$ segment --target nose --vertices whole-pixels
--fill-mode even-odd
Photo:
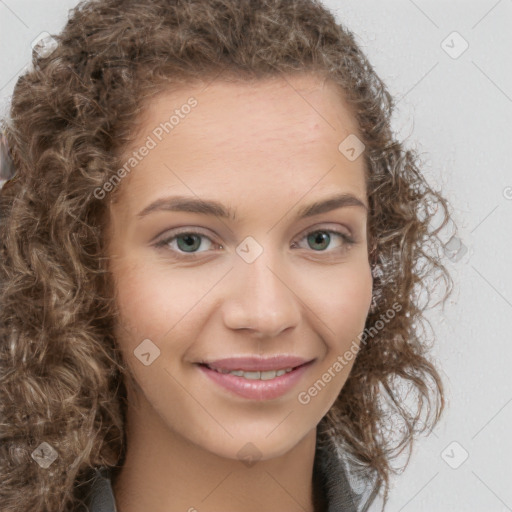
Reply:
[[[264,257],[265,252],[252,263],[248,263],[241,259],[237,260],[234,271],[231,276],[232,285],[228,291],[223,304],[223,319],[227,328],[235,330],[245,329],[253,331],[254,336],[261,338],[275,337],[287,329],[296,327],[300,321],[301,304],[288,272],[284,271],[284,265],[277,266],[274,260]]]

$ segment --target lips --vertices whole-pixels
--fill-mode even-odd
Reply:
[[[226,392],[233,396],[235,395],[245,399],[261,401],[277,399],[285,396],[297,386],[305,373],[308,372],[315,360],[312,360],[296,367],[291,371],[282,375],[266,380],[254,379],[222,372],[210,369],[208,365],[204,364],[197,364],[198,368],[203,375],[207,378],[209,382],[213,382]]]

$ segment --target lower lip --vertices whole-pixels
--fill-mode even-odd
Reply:
[[[198,365],[201,371],[217,384],[241,397],[254,400],[270,400],[280,397],[293,388],[308,369],[314,361],[312,361],[299,367],[297,367],[290,372],[269,380],[252,380],[230,374],[222,374],[203,365]]]

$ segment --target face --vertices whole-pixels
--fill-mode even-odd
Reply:
[[[252,85],[215,81],[206,88],[191,87],[179,92],[163,93],[151,100],[136,142],[127,154],[127,159],[138,149],[137,162],[117,186],[122,187],[118,202],[110,204],[109,245],[110,269],[114,276],[120,316],[116,330],[117,340],[137,386],[128,392],[142,412],[140,429],[159,425],[160,430],[219,456],[236,459],[247,442],[255,446],[264,460],[289,450],[319,423],[339,394],[354,362],[343,355],[358,342],[371,302],[372,283],[366,237],[367,205],[363,157],[348,159],[338,146],[347,136],[358,133],[356,122],[333,84],[308,76],[262,81]],[[256,375],[226,376],[200,365],[227,358],[250,357],[265,359],[275,356],[295,356],[301,360],[278,362],[280,369],[309,363],[275,380],[251,380]],[[164,124],[175,113],[172,128]],[[242,369],[251,370],[247,363],[238,363]],[[342,195],[342,201],[326,202]]]

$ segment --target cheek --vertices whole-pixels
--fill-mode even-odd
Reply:
[[[169,286],[162,278],[157,276],[150,266],[138,261],[126,259],[118,263],[113,271],[115,276],[116,284],[117,302],[119,310],[119,317],[117,323],[117,337],[121,344],[121,348],[129,354],[133,354],[133,350],[145,339],[149,339],[158,345],[163,334],[171,329],[176,322],[174,318],[183,301],[175,300],[175,288]],[[169,304],[175,302],[175,307],[170,312]]]
[[[372,278],[370,266],[362,263],[355,265],[347,266],[325,283],[324,294],[317,293],[319,317],[323,324],[320,330],[324,333],[325,355],[319,366],[316,381],[311,383],[311,388],[304,390],[305,394],[301,395],[300,400],[314,400],[310,397],[321,396],[316,403],[322,408],[322,414],[326,413],[339,395],[354,365],[360,346],[359,336],[363,332],[372,297]]]
[[[345,341],[350,336],[354,335],[355,330],[357,335],[364,327],[372,299],[372,278],[370,266],[366,263],[357,263],[357,264],[339,268],[339,272],[333,272],[322,279],[316,280],[316,284],[310,288],[319,315],[330,330],[331,334],[341,341]]]
[[[197,300],[182,282],[164,277],[162,272],[155,271],[155,266],[132,260],[125,260],[115,268],[117,299],[119,314],[116,327],[116,336],[119,346],[135,380],[138,394],[141,392],[147,396],[160,397],[163,387],[176,390],[169,383],[169,375],[165,370],[169,370],[185,350],[193,328],[188,321],[187,313]],[[144,356],[149,353],[148,366],[143,362]]]
[[[120,313],[120,320],[127,330],[140,336],[159,339],[186,315],[198,297],[198,288],[196,283],[192,286],[189,279],[185,279],[178,273],[173,274],[172,279],[155,265],[145,264],[139,261],[126,261],[115,268],[117,297]]]

